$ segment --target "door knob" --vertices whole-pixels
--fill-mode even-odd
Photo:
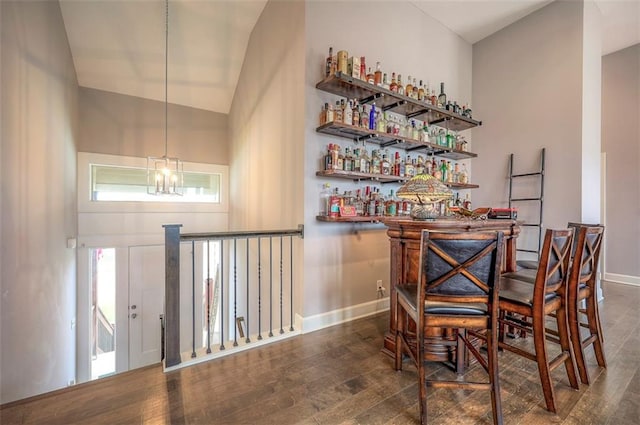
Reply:
[[[130,308],[133,310],[134,310],[138,307],[136,305],[132,305]]]
[[[131,318],[134,319],[138,316],[136,315],[138,314],[134,313],[132,315],[131,313]]]

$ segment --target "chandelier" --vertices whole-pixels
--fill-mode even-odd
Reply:
[[[183,195],[183,163],[176,157],[169,157],[168,154],[168,25],[169,13],[168,0],[165,3],[165,95],[164,122],[165,126],[164,130],[165,146],[164,156],[160,157],[147,157],[147,193],[154,195]]]

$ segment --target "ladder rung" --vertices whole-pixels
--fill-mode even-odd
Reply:
[[[536,250],[521,249],[517,249],[517,251],[523,252],[534,253],[538,253],[538,251]]]
[[[521,177],[532,176],[541,175],[544,173],[540,172],[531,172],[531,173],[513,174],[511,176],[512,178],[517,177]]]
[[[542,198],[514,198],[509,201],[542,201]]]

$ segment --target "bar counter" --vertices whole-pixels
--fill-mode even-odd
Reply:
[[[396,310],[395,312],[396,296],[395,285],[400,284],[418,282],[421,230],[468,232],[488,230],[503,231],[505,243],[504,251],[503,272],[516,271],[516,239],[520,232],[520,222],[512,219],[496,219],[474,220],[463,218],[444,218],[427,221],[421,221],[404,218],[389,217],[381,220],[388,228],[387,232],[390,242],[390,320],[389,329],[385,336],[383,352],[393,357],[395,349]],[[427,345],[425,353],[426,360],[435,361],[451,361],[453,353],[447,346],[438,343],[438,340],[451,339],[455,337],[452,331],[435,328],[426,336],[434,341]]]

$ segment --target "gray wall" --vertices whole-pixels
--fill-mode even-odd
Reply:
[[[384,225],[318,222],[315,218],[319,210],[319,196],[324,182],[339,188],[341,193],[371,185],[379,187],[385,196],[400,185],[377,185],[371,182],[354,183],[348,180],[319,178],[316,174],[329,143],[340,143],[343,147],[354,146],[353,141],[316,133],[321,106],[326,102],[335,102],[338,97],[316,89],[315,85],[323,78],[324,62],[330,46],[334,51],[345,50],[351,55],[365,56],[368,67],[374,69],[378,60],[390,80],[392,72],[401,73],[405,85],[409,75],[428,82],[439,91],[439,82],[445,82],[445,90],[448,97],[462,103],[471,100],[471,81],[472,48],[469,43],[407,1],[387,2],[365,2],[353,1],[327,2],[313,1],[307,3],[305,100],[306,104],[305,133],[305,203],[305,257],[304,268],[305,296],[303,313],[306,318],[337,310],[335,317],[345,318],[339,309],[354,307],[355,315],[373,313],[384,306],[384,300],[377,301],[377,280],[382,280],[384,286],[389,289],[389,242]],[[367,144],[368,153],[376,144]],[[468,163],[475,168],[475,160]],[[466,135],[470,140],[470,132],[466,130]]]
[[[66,386],[75,376],[75,345],[76,269],[75,250],[67,248],[67,238],[75,237],[77,229],[76,194],[77,81],[58,2],[48,1],[1,1],[0,5],[1,23],[1,171],[1,273],[0,342],[1,348],[0,373],[0,404]]]
[[[305,3],[298,1],[268,1],[251,35],[229,115],[231,147],[230,174],[230,207],[229,216],[231,229],[279,229],[294,228],[302,222],[303,198],[302,172],[303,168],[304,80],[304,23]]]
[[[546,165],[544,211],[544,228],[564,227],[568,221],[584,220],[583,199],[582,185],[584,173],[599,173],[599,148],[593,149],[594,141],[589,141],[588,152],[596,156],[596,169],[584,170],[582,164],[593,163],[593,158],[585,159],[583,145],[583,73],[588,74],[583,67],[584,47],[584,11],[582,2],[554,2],[481,41],[473,45],[473,83],[474,115],[483,120],[483,125],[473,130],[473,149],[480,156],[473,164],[472,178],[482,187],[474,195],[475,205],[506,206],[508,199],[508,153],[515,153],[515,172],[526,172],[538,169],[541,148],[546,147]],[[516,196],[538,196],[535,179],[520,179]],[[520,217],[535,222],[537,206],[520,203]],[[519,246],[536,250],[534,232],[524,229]],[[595,216],[589,219],[599,221],[599,211],[588,211]],[[591,81],[587,85],[591,96],[596,83]],[[592,72],[592,57],[590,53],[587,71]],[[594,196],[599,197],[599,187],[594,187]]]
[[[78,151],[139,157],[163,156],[165,148],[165,104],[161,102],[87,88],[80,88],[80,136],[78,146]],[[183,161],[228,165],[228,116],[224,114],[172,104],[168,106],[168,156],[178,156]]]
[[[602,60],[602,149],[606,154],[607,161],[606,174],[606,272],[633,277],[640,282],[640,204],[640,43],[636,45],[605,56]]]

